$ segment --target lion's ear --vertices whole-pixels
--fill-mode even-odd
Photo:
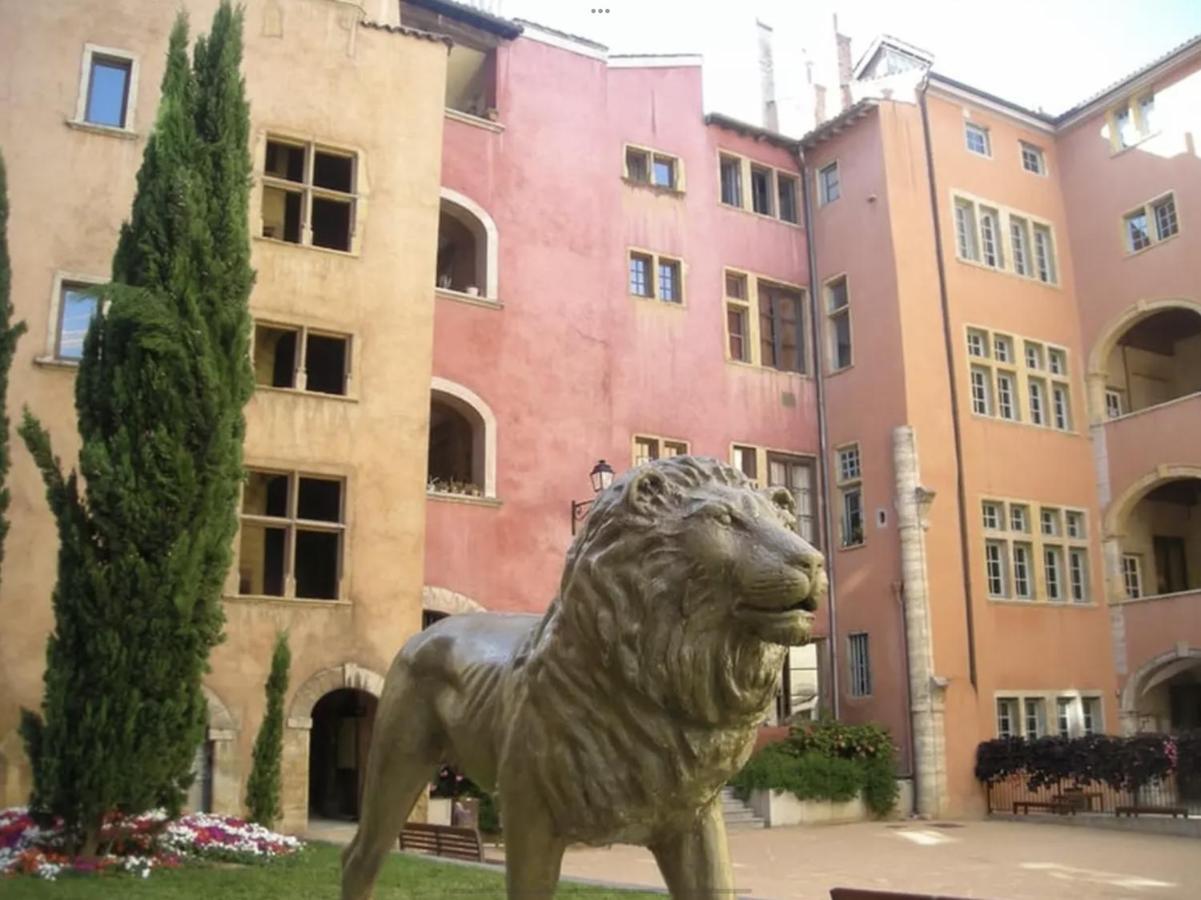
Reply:
[[[769,489],[770,498],[774,506],[790,515],[795,516],[796,508],[795,498],[791,492],[785,488],[781,487]]]
[[[668,482],[662,474],[649,466],[645,466],[642,470],[636,473],[627,486],[625,500],[637,512],[644,515],[651,515],[656,508],[662,507],[669,492]]]

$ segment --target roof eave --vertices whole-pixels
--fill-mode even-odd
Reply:
[[[786,150],[795,151],[799,146],[799,141],[776,132],[718,113],[709,113],[704,116],[704,123],[728,130],[749,137],[767,142]]]

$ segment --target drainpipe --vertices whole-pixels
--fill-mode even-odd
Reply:
[[[939,210],[939,204],[927,106],[928,79],[924,79],[918,91],[928,178],[938,276],[945,354],[949,380],[951,415],[956,470],[958,511],[970,683],[974,691],[977,686],[977,667],[970,559],[971,555],[967,524],[968,520],[957,382],[954,361],[954,346],[950,318]]]
[[[905,709],[910,713],[902,717],[905,727],[905,740],[908,751],[907,758],[907,765],[901,775],[916,780],[916,747],[913,724],[913,700],[912,669],[906,615],[905,584],[903,580],[892,582],[893,596],[899,611],[899,617],[906,628],[899,633],[904,673]]]
[[[801,176],[805,235],[807,247],[811,349],[816,397],[819,442],[818,477],[822,515],[822,525],[830,551],[834,545],[829,482],[829,444],[823,368],[819,352],[818,288],[816,242],[813,225],[813,199],[803,153],[799,145],[793,150]],[[827,601],[829,612],[830,634],[828,638],[832,710],[835,720],[839,717],[840,707],[836,583],[832,552],[827,551],[827,568],[828,584]]]

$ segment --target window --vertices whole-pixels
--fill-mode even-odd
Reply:
[[[1170,194],[1160,200],[1153,202],[1152,208],[1156,225],[1156,239],[1161,241],[1178,233],[1179,228],[1174,199],[1174,195]]]
[[[1060,510],[1048,507],[1043,507],[1040,512],[1040,528],[1041,534],[1048,536],[1058,536],[1061,534],[1060,523]]]
[[[970,356],[981,358],[987,358],[989,354],[987,337],[987,333],[974,329],[968,329],[967,334],[967,349]]]
[[[998,698],[996,702],[997,710],[997,731],[998,737],[1019,737],[1017,726],[1017,700],[1012,698]]]
[[[1063,599],[1063,585],[1062,578],[1063,566],[1062,549],[1056,546],[1044,546],[1044,574],[1047,597],[1049,601],[1059,601]]]
[[[1054,375],[1066,375],[1067,371],[1067,360],[1065,351],[1059,349],[1049,348],[1047,354],[1048,371]]]
[[[996,377],[997,397],[997,410],[999,417],[1008,420],[1017,420],[1015,393],[1015,375],[1008,373],[998,372]]]
[[[633,439],[633,465],[637,466],[652,460],[663,458],[670,458],[681,455],[686,455],[689,451],[689,442],[649,436],[635,435]]]
[[[757,468],[757,452],[754,447],[734,445],[732,449],[732,465],[753,481],[758,481]]]
[[[839,371],[852,365],[851,327],[847,283],[846,277],[841,277],[828,283],[826,287],[829,351],[830,371]]]
[[[319,147],[311,143],[293,143],[286,140],[268,138],[263,174],[262,215],[262,237],[346,252],[352,251],[356,202],[355,185],[357,158],[354,153]]]
[[[1026,366],[1031,369],[1040,370],[1043,368],[1043,362],[1044,358],[1042,345],[1027,340],[1024,344],[1024,351],[1026,362]]]
[[[864,540],[861,482],[862,477],[859,446],[856,442],[836,449],[836,462],[837,482],[841,499],[841,546],[846,547],[861,545]]]
[[[1029,510],[1027,506],[1018,504],[1010,504],[1010,526],[1011,530],[1019,533],[1029,533]]]
[[[1066,533],[1069,538],[1078,539],[1083,539],[1085,536],[1085,522],[1084,513],[1077,511],[1065,511]]]
[[[1014,594],[1018,599],[1033,599],[1031,564],[1031,545],[1027,543],[1015,542],[1013,546],[1013,560]]]
[[[1007,363],[1013,361],[1013,346],[1012,341],[1009,337],[1001,335],[994,335],[994,356],[997,362]]]
[[[1028,739],[1040,737],[1046,735],[1045,701],[1041,698],[1025,698],[1023,704],[1024,708],[1025,728],[1024,733]]]
[[[762,365],[784,371],[805,372],[802,308],[803,293],[759,279],[757,285],[760,339],[760,360]]]
[[[987,129],[975,123],[967,122],[965,126],[965,138],[966,148],[972,152],[984,156],[991,156],[989,133]]]
[[[795,224],[799,222],[797,195],[797,178],[777,171],[778,205],[779,219]]]
[[[87,54],[88,67],[86,100],[84,107],[83,121],[91,124],[123,129],[127,128],[130,94],[134,63],[131,58],[95,52],[88,49]]]
[[[1068,387],[1063,384],[1055,383],[1052,388],[1054,419],[1054,425],[1056,429],[1067,431],[1071,429],[1070,406],[1068,396]]]
[[[652,256],[631,252],[629,258],[629,293],[636,296],[653,297],[653,282],[651,273],[653,264]]]
[[[1130,147],[1152,134],[1154,129],[1154,94],[1147,94],[1140,97],[1129,99],[1110,112],[1110,139],[1112,147],[1116,151]]]
[[[994,502],[986,501],[982,503],[982,521],[983,527],[987,530],[1004,530],[1004,523],[1003,511],[1001,505]]]
[[[628,290],[631,295],[648,299],[656,297],[665,303],[680,304],[684,303],[683,276],[683,269],[681,260],[646,252],[630,250],[628,258]]]
[[[1142,559],[1140,555],[1127,553],[1122,556],[1122,565],[1123,581],[1127,598],[1135,599],[1143,597]]]
[[[1160,535],[1152,535],[1152,542],[1154,555],[1156,579],[1156,593],[1160,595],[1181,592],[1189,588],[1185,540],[1181,537]]]
[[[861,479],[861,472],[860,453],[858,444],[853,444],[837,450],[838,462],[838,479],[839,483],[851,481],[857,481]]]
[[[792,494],[796,510],[797,532],[803,538],[813,544],[818,544],[813,497],[814,464],[812,459],[770,452],[767,455],[768,479],[768,487],[784,487]]]
[[[752,164],[750,168],[750,178],[752,201],[752,208],[754,212],[769,216],[773,216],[773,171],[768,168]]]
[[[987,369],[974,365],[971,369],[971,389],[972,409],[975,414],[987,416],[992,415],[992,403],[989,374]]]
[[[1029,256],[1029,224],[1025,219],[1010,215],[1010,228],[1011,246],[1014,269],[1016,274],[1029,278],[1032,274]]]
[[[1081,699],[1082,715],[1082,727],[1084,735],[1092,735],[1100,732],[1102,728],[1102,714],[1101,697],[1085,697]]]
[[[307,328],[256,322],[254,336],[254,368],[256,385],[335,395],[347,395],[350,370],[350,336],[313,331]]]
[[[1045,383],[1040,379],[1030,378],[1028,382],[1029,404],[1030,422],[1035,425],[1045,425]]]
[[[1007,566],[1005,558],[1004,542],[989,540],[985,544],[986,575],[989,595],[993,597],[1007,597],[1005,574]]]
[[[861,697],[870,696],[872,691],[869,648],[869,637],[867,633],[855,633],[848,636],[849,647],[850,687],[850,694],[854,697]]]
[[[748,296],[748,280],[745,274],[726,271],[725,284],[728,349],[729,359],[743,362],[751,362],[750,310]]]
[[[1004,268],[1004,262],[1000,234],[999,215],[996,210],[985,207],[980,207],[980,223],[982,254],[983,262],[987,265],[994,268]]]
[[[1154,199],[1127,213],[1123,218],[1123,228],[1127,252],[1136,253],[1179,233],[1179,224],[1173,193]]]
[[[1057,723],[1057,731],[1059,736],[1065,738],[1069,737],[1071,732],[1071,708],[1074,702],[1072,698],[1060,697],[1056,699]]]
[[[1057,283],[1054,248],[1050,228],[1037,224],[1033,227],[1036,270],[1038,280],[1044,283],[1053,284]]]
[[[720,162],[721,196],[721,202],[728,205],[739,207],[743,207],[742,172],[742,160],[738,157],[733,157],[722,154],[719,158]]]
[[[659,299],[670,303],[682,303],[681,265],[679,261],[664,258],[660,258],[658,263],[659,283]]]
[[[975,205],[969,201],[956,198],[955,205],[955,219],[958,257],[967,260],[978,261],[979,257],[975,209]]]
[[[250,470],[243,488],[238,566],[239,593],[247,595],[334,600],[340,597],[342,550],[344,530],[344,482],[340,479],[294,472]]]
[[[1088,569],[1087,550],[1073,548],[1068,551],[1069,573],[1069,584],[1071,601],[1083,603],[1088,601]]]
[[[818,183],[819,205],[826,205],[839,199],[841,191],[840,186],[840,176],[837,162],[833,162],[818,170]]]
[[[1106,414],[1108,418],[1115,418],[1123,415],[1124,411],[1123,393],[1120,389],[1106,388],[1105,394]]]
[[[97,286],[87,284],[63,281],[60,286],[54,353],[55,359],[76,361],[82,358],[84,340],[98,308]]]
[[[1032,173],[1042,175],[1046,174],[1045,158],[1041,148],[1023,141],[1019,141],[1022,166],[1024,170]]]
[[[640,147],[627,145],[625,156],[625,176],[627,180],[635,183],[655,186],[678,191],[682,190],[682,168],[679,158]]]

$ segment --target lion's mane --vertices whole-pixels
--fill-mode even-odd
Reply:
[[[517,663],[516,697],[521,713],[510,736],[509,753],[536,746],[550,758],[540,760],[547,802],[563,832],[574,840],[636,840],[681,815],[695,816],[729,778],[732,758],[740,766],[750,752],[757,728],[774,697],[786,648],[756,639],[729,625],[729,585],[703,577],[681,548],[681,536],[691,520],[676,514],[677,506],[714,482],[755,492],[755,486],[739,471],[712,459],[686,457],[650,463],[665,480],[666,489],[641,510],[625,500],[626,477],[598,496],[585,527],[569,551],[559,592]]]

